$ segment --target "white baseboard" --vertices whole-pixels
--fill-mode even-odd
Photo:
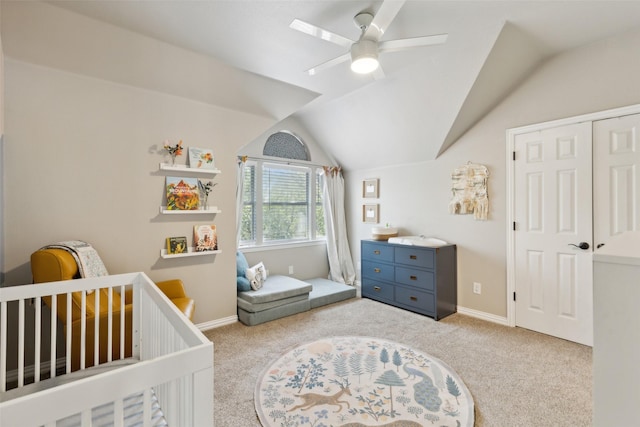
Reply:
[[[239,316],[235,315],[224,318],[218,319],[212,321],[201,323],[194,325],[202,331],[205,331],[219,327],[227,325],[232,324],[238,321],[238,317]]]
[[[506,317],[499,316],[492,314],[459,306],[457,308],[457,312],[461,314],[480,319],[503,325],[509,327],[508,322]]]

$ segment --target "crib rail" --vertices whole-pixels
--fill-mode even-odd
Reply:
[[[142,425],[212,425],[213,385],[213,345],[171,302],[143,272],[97,278],[4,288],[0,291],[0,425],[62,425],[66,424],[90,425],[98,407],[103,414],[107,410],[111,425],[131,425],[132,419],[125,412],[125,406],[132,396],[139,396],[142,402],[139,417]],[[61,379],[56,379],[57,325],[55,301],[57,295],[66,295],[68,308],[72,292],[82,292],[81,340],[87,338],[87,325],[82,323],[85,317],[87,298],[94,298],[95,305],[99,306],[100,292],[86,293],[92,290],[107,288],[110,312],[106,319],[109,339],[107,355],[111,356],[114,337],[112,314],[120,316],[120,355],[114,359],[123,359],[125,344],[124,297],[121,307],[110,308],[113,292],[123,295],[127,289],[132,289],[131,313],[132,333],[130,333],[133,364],[123,365],[111,370],[51,387],[45,386]],[[7,390],[8,316],[9,304],[18,304],[18,349],[10,348],[18,354],[17,385],[15,390]],[[35,310],[35,333],[33,374],[29,381],[33,384],[25,384],[25,335],[26,322],[25,306],[33,302]],[[42,299],[52,296],[51,327],[44,333],[50,333],[50,360],[43,379],[40,366],[41,341]],[[65,334],[66,359],[63,376],[72,376],[70,356],[70,329]],[[99,366],[99,339],[94,342],[94,363]],[[160,408],[162,417],[158,417],[154,406]],[[66,325],[72,324],[69,309]],[[100,326],[96,320],[94,333],[98,333]],[[110,356],[105,365],[115,364]],[[35,392],[24,395],[30,386]],[[81,359],[85,360],[83,340]],[[86,370],[83,361],[80,371]]]

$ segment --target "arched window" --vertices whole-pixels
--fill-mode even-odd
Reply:
[[[290,131],[283,130],[270,135],[266,142],[263,149],[263,155],[288,159],[310,161],[310,155],[307,147],[301,139]]]
[[[308,148],[297,136],[288,131],[279,131],[269,137],[264,146],[263,155],[285,159],[281,160],[263,158],[246,160],[244,164],[244,176],[242,188],[242,205],[240,223],[240,246],[245,247],[282,244],[295,244],[325,240],[324,212],[322,202],[322,167],[308,163],[310,159]]]

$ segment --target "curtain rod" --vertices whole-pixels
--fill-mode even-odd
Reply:
[[[240,158],[245,158],[246,160],[259,161],[270,163],[282,164],[296,166],[304,166],[319,167],[323,167],[326,165],[322,165],[309,162],[301,163],[304,161],[294,162],[285,160],[281,160],[268,158],[262,158],[247,156],[237,156]]]

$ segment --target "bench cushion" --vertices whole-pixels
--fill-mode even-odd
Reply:
[[[262,304],[296,296],[308,294],[312,289],[312,285],[297,279],[286,276],[277,275],[273,276],[269,276],[262,288],[256,291],[246,291],[238,293],[238,298],[242,299],[251,304]]]
[[[240,308],[237,309],[239,319],[244,325],[252,326],[278,319],[295,314],[307,311],[310,309],[309,299],[305,297],[303,300],[289,303],[278,307],[268,309],[258,312],[248,312]]]
[[[251,313],[258,312],[274,308],[291,303],[306,300],[308,300],[308,294],[304,294],[291,297],[264,303],[258,303],[252,304],[241,298],[237,298],[237,304],[239,308]]]
[[[306,282],[312,285],[314,289],[309,293],[310,307],[315,308],[355,297],[357,292],[355,287],[336,282],[322,278],[308,279]]]

